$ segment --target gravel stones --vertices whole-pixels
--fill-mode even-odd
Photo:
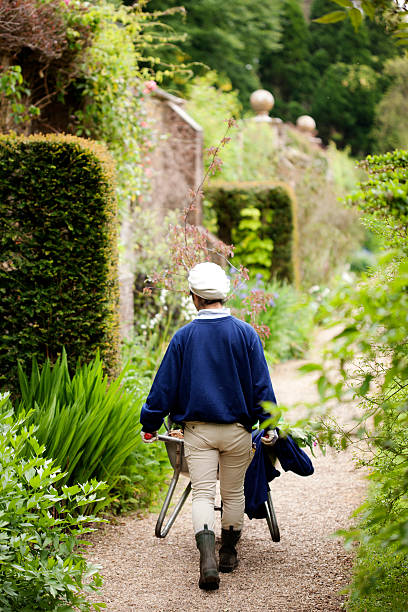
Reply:
[[[282,540],[273,544],[265,520],[249,520],[246,516],[242,538],[238,546],[240,561],[238,568],[232,574],[222,574],[219,591],[204,592],[198,588],[199,567],[199,554],[195,545],[191,519],[191,497],[187,502],[167,537],[161,541],[153,535],[157,514],[140,519],[135,515],[124,516],[115,524],[105,525],[91,537],[93,545],[88,551],[87,558],[101,565],[105,584],[99,596],[93,597],[93,601],[104,601],[109,612],[247,612],[258,611],[283,612],[333,612],[343,610],[344,596],[339,594],[349,581],[353,555],[344,550],[341,540],[332,536],[333,532],[348,525],[351,512],[360,504],[365,492],[364,473],[355,470],[350,452],[335,453],[330,450],[326,456],[319,455],[314,461],[315,474],[305,479],[289,472],[284,473],[272,483],[271,490]],[[299,376],[297,369],[299,362],[290,362],[274,367],[272,378],[278,401],[289,404],[299,399],[310,401],[315,391],[311,376]],[[180,484],[180,493],[185,484],[183,477]]]

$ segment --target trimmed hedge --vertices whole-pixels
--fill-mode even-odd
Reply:
[[[17,359],[27,368],[34,355],[42,363],[47,357],[54,361],[65,345],[72,367],[80,357],[82,361],[89,361],[99,349],[109,374],[116,374],[119,364],[119,333],[117,259],[117,208],[113,187],[113,162],[103,147],[93,141],[62,135],[20,137],[2,134],[0,143],[0,388],[16,389]]]
[[[213,181],[206,190],[206,198],[211,204],[217,218],[218,230],[218,238],[229,244],[233,242],[232,237],[233,230],[237,228],[241,217],[241,211],[246,208],[255,207],[260,211],[262,224],[260,239],[272,239],[273,245],[271,275],[279,279],[286,279],[298,286],[299,280],[297,211],[296,197],[291,187],[283,183],[261,182],[228,182]]]

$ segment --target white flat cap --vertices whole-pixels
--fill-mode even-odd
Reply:
[[[223,300],[226,298],[230,289],[230,281],[222,267],[212,262],[206,262],[202,263],[199,263],[190,270],[188,278],[189,289],[195,294],[205,299],[214,300],[218,299]]]

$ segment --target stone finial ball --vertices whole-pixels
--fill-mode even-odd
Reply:
[[[302,115],[297,118],[296,125],[301,131],[308,132],[313,132],[316,128],[316,124],[314,120],[311,116],[307,115]]]
[[[260,112],[267,113],[273,108],[274,104],[274,97],[268,90],[260,89],[253,92],[250,97],[250,103],[254,111],[259,113]]]

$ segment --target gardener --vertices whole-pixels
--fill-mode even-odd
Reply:
[[[270,416],[260,407],[263,401],[276,402],[261,342],[255,330],[248,324],[230,315],[230,310],[223,305],[230,288],[230,282],[222,267],[206,261],[192,268],[188,277],[189,288],[198,314],[197,318],[177,331],[170,343],[141,412],[142,438],[147,443],[157,439],[157,432],[168,414],[174,422],[183,424],[185,452],[192,484],[192,514],[197,546],[200,552],[200,588],[210,590],[219,588],[219,577],[215,554],[214,513],[217,473],[219,468],[220,490],[223,503],[222,526],[222,541],[220,550],[219,567],[220,572],[231,572],[238,564],[236,546],[241,534],[244,516],[244,477],[251,458],[251,429],[259,420],[260,424]],[[268,431],[264,443],[272,442],[276,435],[274,431]]]

